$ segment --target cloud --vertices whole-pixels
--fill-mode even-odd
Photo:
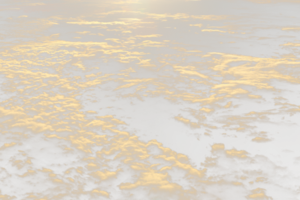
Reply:
[[[249,190],[246,199],[280,199],[280,196],[288,196],[292,199],[296,199],[296,194],[284,188],[280,187],[276,184],[277,174],[288,170],[283,167],[277,165],[271,161],[265,156],[257,154],[252,157],[246,150],[225,149],[225,145],[221,143],[211,145],[211,149],[212,157],[207,157],[202,165],[208,169],[208,173],[215,173],[215,180],[226,180],[237,181],[245,187],[250,187],[256,189]],[[285,176],[279,178],[280,182],[291,178],[293,177],[283,177]],[[268,192],[266,195],[266,190]]]
[[[260,4],[270,4],[285,3],[290,3],[297,4],[300,2],[296,0],[247,0],[245,1],[249,1],[253,3]]]
[[[172,183],[170,183],[167,179],[168,174],[164,174],[153,172],[146,172],[142,174],[137,182],[133,184],[129,183],[123,183],[120,185],[120,189],[124,190],[125,189],[131,189],[135,188],[139,186],[144,186],[153,187],[154,191],[157,190],[166,190],[172,192],[174,192],[179,189],[180,191],[181,187],[179,185]]]
[[[294,165],[300,165],[300,156],[296,157],[294,159]]]
[[[227,33],[227,31],[225,31],[217,29],[202,29],[201,32],[212,33]]]
[[[283,28],[282,29],[282,30],[287,31],[299,31],[300,29],[300,27],[285,27]]]
[[[257,143],[266,143],[271,142],[274,140],[270,138],[260,137],[254,137],[256,138],[252,138],[251,141]]]
[[[47,5],[45,3],[41,2],[33,2],[35,3],[31,2],[23,2],[25,3],[21,2],[23,3],[18,3],[14,5],[21,6],[36,6]]]
[[[289,42],[289,43],[282,44],[282,46],[291,46],[296,47],[300,46],[300,43],[293,43]]]
[[[202,24],[190,24],[190,26],[195,26],[199,27],[199,28],[203,26]]]
[[[252,194],[250,194],[246,197],[247,199],[248,200],[273,200],[273,198],[267,195],[266,196],[266,191],[268,191],[264,188],[257,188],[251,191]]]
[[[10,32],[9,36],[5,33],[6,37],[14,37],[27,38],[36,37],[36,34],[38,34],[42,31],[43,31],[47,30],[50,26],[57,25],[57,19],[51,17],[47,18],[36,18],[28,17],[28,15],[22,15],[16,18],[7,18],[7,20],[8,24],[2,24],[6,27],[5,30]],[[21,27],[22,31],[18,31]]]
[[[23,16],[19,16],[19,18],[27,18],[29,16],[25,15],[21,15]]]
[[[159,34],[154,34],[150,35],[140,35],[134,36],[138,38],[142,38],[155,37],[160,37],[163,35]]]
[[[283,96],[286,89],[272,84],[274,79],[288,84],[297,85],[299,81],[297,73],[297,60],[281,58],[262,58],[229,54],[199,52],[182,48],[178,42],[145,40],[140,43],[126,43],[130,39],[106,40],[108,42],[82,42],[50,41],[46,37],[43,41],[20,45],[16,44],[1,53],[1,78],[6,81],[1,82],[0,122],[1,186],[3,198],[43,199],[101,199],[221,199],[225,200],[240,199],[296,199],[296,191],[292,188],[300,182],[287,168],[276,164],[267,157],[259,154],[252,155],[247,151],[233,148],[227,149],[223,143],[214,143],[199,170],[192,164],[189,157],[173,150],[154,139],[144,142],[126,128],[131,126],[122,116],[114,114],[128,106],[132,111],[137,103],[160,98],[180,108],[170,119],[178,122],[192,130],[201,129],[207,137],[215,136],[213,131],[232,132],[239,134],[246,134],[256,142],[267,141],[272,133],[258,131],[258,123],[272,124],[271,117],[299,113],[299,106]],[[173,54],[159,55],[155,61],[144,58],[150,54],[134,49],[144,46],[157,48],[175,45]],[[186,64],[187,57],[196,60]],[[92,107],[93,103],[103,107]],[[119,101],[127,104],[118,106]],[[78,34],[88,34],[86,31]],[[85,93],[86,99],[81,98]]]
[[[192,130],[199,129],[202,127],[196,122],[190,122],[192,121],[181,116],[176,116],[174,117],[175,121],[179,122],[183,124]]]
[[[78,21],[76,22],[67,22],[67,24],[71,24],[84,25],[93,25],[97,24],[106,25],[114,25],[118,24],[125,25],[129,24],[122,21],[107,22],[91,21]]]
[[[5,182],[2,188],[6,198],[22,197],[27,199],[48,198],[77,198],[85,196],[91,199],[105,198],[110,199],[120,195],[124,198],[139,199],[141,195],[145,198],[160,197],[173,199],[190,198],[191,193],[196,194],[196,189],[185,189],[179,184],[172,181],[171,177],[177,174],[176,170],[183,170],[184,174],[192,174],[201,177],[201,173],[190,165],[187,157],[173,151],[154,140],[146,144],[138,140],[137,136],[131,136],[128,132],[120,130],[116,127],[128,124],[110,115],[98,116],[95,111],[86,111],[87,116],[80,111],[81,107],[80,102],[74,98],[77,94],[79,85],[55,74],[51,75],[34,70],[35,62],[25,64],[26,71],[12,70],[15,65],[6,65],[1,70],[1,74],[5,76],[7,83],[13,83],[12,85],[6,84],[1,84],[1,91],[11,95],[7,100],[1,102],[1,140],[3,144],[1,148],[1,161],[12,168],[4,169],[7,174],[1,181]],[[56,55],[49,50],[36,54],[36,58],[50,60]],[[160,163],[164,166],[170,166],[174,165],[174,169],[164,168],[161,172],[156,163]],[[13,175],[21,183],[11,184]],[[14,104],[14,99],[22,99],[22,104]],[[126,181],[123,177],[129,177],[132,181]],[[91,189],[85,191],[84,186]],[[62,73],[58,67],[58,74]],[[172,189],[178,190],[175,194]],[[25,91],[28,95],[23,96]],[[115,189],[119,187],[119,192]]]
[[[20,10],[22,9],[20,8],[4,8],[0,10],[0,12],[7,11]]]

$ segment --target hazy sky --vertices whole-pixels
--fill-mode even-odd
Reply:
[[[0,5],[0,194],[0,199],[65,200],[97,200],[101,199],[126,200],[300,200],[300,147],[299,143],[300,117],[300,50],[300,0],[294,0],[114,0],[1,0]]]

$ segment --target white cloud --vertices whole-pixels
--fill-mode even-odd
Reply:
[[[16,18],[27,18],[29,16],[27,15],[20,15]]]
[[[225,31],[217,29],[201,29],[201,32],[212,33],[227,33],[227,31]]]
[[[252,138],[251,141],[251,142],[260,143],[266,143],[271,142],[274,140],[270,138],[260,137],[254,137],[256,138]]]
[[[141,38],[159,38],[163,36],[162,34],[151,34],[149,35],[137,35],[134,37]]]
[[[299,48],[300,46],[300,42],[296,41],[297,42],[287,42],[279,45],[282,47],[291,47],[289,48],[294,47]]]
[[[193,26],[201,28],[205,25],[201,24],[190,24],[190,26]]]
[[[247,199],[248,200],[273,200],[273,198],[269,196],[266,195],[266,191],[268,191],[264,188],[257,188],[251,191],[252,194],[250,194],[246,197]]]
[[[300,165],[300,156],[296,157],[294,159],[294,165]]]
[[[179,122],[183,124],[192,130],[199,129],[202,127],[196,122],[192,122],[192,121],[181,116],[176,116],[174,117],[175,121]]]
[[[281,29],[282,31],[291,32],[297,32],[295,33],[300,32],[300,27],[298,26],[288,26],[286,27],[282,27]]]
[[[193,130],[203,128],[207,137],[213,135],[212,130],[221,129],[238,132],[237,134],[247,134],[255,140],[267,140],[268,133],[257,132],[255,122],[270,122],[269,116],[300,112],[297,105],[289,103],[287,98],[274,99],[274,110],[250,111],[234,115],[227,114],[248,102],[262,104],[267,101],[259,91],[269,92],[280,96],[281,90],[270,84],[273,78],[295,84],[299,83],[296,72],[292,75],[286,73],[291,67],[297,72],[297,60],[257,58],[246,56],[211,53],[204,55],[198,52],[187,52],[182,47],[177,55],[161,55],[156,62],[142,58],[147,54],[128,50],[136,43],[127,44],[120,38],[111,45],[106,43],[82,42],[77,43],[57,41],[16,45],[1,53],[1,65],[0,74],[6,79],[1,85],[1,92],[7,96],[0,103],[0,140],[3,144],[0,149],[1,174],[2,198],[13,199],[15,195],[22,195],[26,199],[74,199],[79,198],[100,199],[149,199],[153,198],[174,199],[220,199],[224,200],[241,199],[281,199],[275,195],[281,193],[296,200],[296,192],[290,189],[290,185],[298,181],[285,167],[279,166],[263,155],[252,155],[244,150],[226,149],[224,143],[212,144],[210,155],[207,156],[200,169],[194,167],[187,156],[176,152],[155,140],[143,142],[135,135],[124,130],[124,126],[130,125],[113,115],[101,114],[102,109],[84,111],[84,102],[76,98],[86,91],[88,102],[97,102],[105,99],[97,99],[96,89],[105,89],[113,94],[111,100],[126,99],[134,105],[134,100],[144,101],[148,99],[161,97],[172,104],[186,106],[179,111],[189,115],[177,115],[172,118]],[[172,43],[147,40],[133,47],[149,46],[164,47]],[[193,56],[207,60],[186,65],[182,58]],[[215,79],[209,72],[215,73],[223,78],[222,82]],[[98,24],[93,22],[79,21],[84,25]],[[214,119],[221,119],[221,126],[216,126]],[[187,17],[184,15],[177,15],[174,17]],[[16,179],[19,184],[12,184]]]

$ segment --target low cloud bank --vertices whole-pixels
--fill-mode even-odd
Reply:
[[[56,39],[61,35],[41,36],[35,37],[55,23],[48,19],[43,19],[35,21],[13,18],[14,21],[5,27],[15,26],[23,31],[13,31],[9,28],[3,39],[27,38],[35,38],[37,42],[19,43],[9,43],[9,48],[3,47],[0,56],[0,191],[0,199],[92,199],[128,199],[132,200],[145,199],[193,200],[197,199],[248,200],[298,200],[300,179],[285,167],[260,154],[251,154],[247,151],[233,148],[226,148],[224,143],[211,143],[209,153],[201,163],[200,168],[196,168],[188,156],[175,151],[154,139],[147,142],[141,141],[134,131],[129,132],[130,116],[117,116],[116,112],[126,108],[117,102],[125,101],[133,111],[138,103],[160,98],[165,101],[167,106],[177,106],[176,113],[168,119],[184,126],[189,134],[196,136],[198,141],[203,136],[211,140],[218,137],[227,138],[237,138],[243,135],[251,144],[258,145],[269,144],[278,141],[274,130],[267,130],[267,126],[297,127],[300,108],[293,93],[299,86],[299,62],[297,58],[262,58],[220,53],[206,53],[196,50],[189,50],[190,46],[171,40],[157,41],[162,35],[152,34],[135,37],[107,38],[101,42],[67,42]],[[101,30],[113,25],[118,27],[117,32],[123,32],[127,26],[143,26],[143,22],[109,22],[75,20],[68,25],[91,25]],[[197,19],[214,21],[232,19],[236,16],[191,16],[187,14],[175,14],[173,19]],[[151,55],[146,49],[164,50],[154,59],[147,59]],[[90,36],[92,32],[79,31],[68,33],[83,37]],[[292,156],[293,165],[299,165],[299,155]],[[152,18],[158,20],[168,16],[153,14]],[[287,146],[285,152],[294,153],[293,149]],[[165,108],[152,107],[163,112]],[[296,46],[286,42],[285,46]],[[142,110],[143,114],[147,114],[147,110]]]
[[[194,82],[212,85],[212,77],[195,76],[191,77],[187,67],[172,65],[160,67],[147,63],[136,66],[137,57],[133,55],[130,61],[114,60],[120,64],[113,71],[105,72],[106,65],[86,67],[81,52],[88,50],[91,44],[83,42],[81,46],[58,46],[54,43],[51,50],[51,44],[41,44],[30,50],[14,47],[15,53],[2,54],[2,67],[0,71],[3,82],[1,83],[0,130],[1,195],[1,199],[96,199],[191,199],[220,199],[224,200],[241,199],[249,200],[284,199],[296,200],[298,194],[293,185],[299,182],[299,178],[294,176],[284,167],[277,165],[264,155],[252,155],[244,150],[226,149],[224,143],[216,143],[211,146],[210,156],[207,156],[199,169],[195,168],[186,155],[176,152],[154,139],[146,143],[139,140],[138,136],[123,130],[128,124],[112,115],[102,115],[93,110],[83,111],[84,107],[76,97],[84,90],[91,90],[96,87],[102,87],[105,83],[117,80],[118,85],[113,89],[123,98],[136,98],[142,101],[147,97],[164,95],[171,103],[186,102],[197,102],[203,107],[193,115],[200,121],[194,122],[179,115],[173,118],[191,129],[200,129],[203,125],[207,129],[214,129],[213,125],[209,125],[207,119],[221,109],[234,109],[234,104],[226,99],[235,99],[261,102],[265,101],[263,97],[237,86],[251,83],[246,81],[255,76],[251,73],[243,74],[243,65],[225,71],[226,67],[242,61],[229,61],[225,56],[226,65],[217,65],[214,69],[223,69],[222,73],[233,73],[229,77],[244,77],[243,81],[231,78],[221,84],[214,86],[215,95],[205,96],[196,99],[197,95],[177,90],[157,78],[162,73],[173,78],[174,74],[164,73],[163,70],[174,70],[183,79],[187,78]],[[147,65],[152,66],[153,77],[138,78],[134,70]],[[261,85],[252,85],[258,89],[274,91],[272,87],[264,83],[264,75],[260,74]],[[257,133],[253,140],[257,142],[266,142],[267,133]],[[95,53],[94,61],[103,62],[100,56],[111,52]],[[15,59],[24,54],[30,58],[17,63]],[[261,65],[264,70],[269,66]],[[112,61],[106,59],[106,64]],[[238,130],[243,133],[243,127]],[[132,87],[135,92],[131,93]],[[106,44],[102,44],[104,49]]]

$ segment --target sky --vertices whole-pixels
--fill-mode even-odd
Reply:
[[[107,0],[1,0],[0,6],[0,199],[63,200],[106,200],[257,200],[300,200],[300,148],[299,144],[300,116],[300,49],[299,0]]]

